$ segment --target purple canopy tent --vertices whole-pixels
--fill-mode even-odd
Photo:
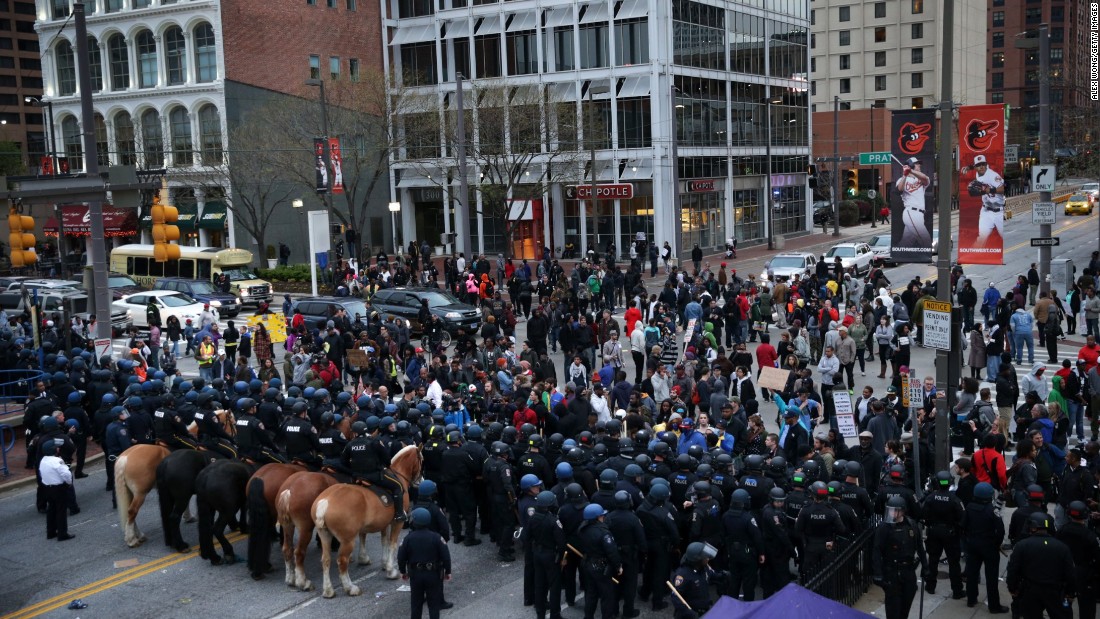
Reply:
[[[723,595],[710,610],[704,615],[704,619],[862,619],[872,616],[812,592],[791,582],[779,592],[767,599],[753,602],[744,602]]]

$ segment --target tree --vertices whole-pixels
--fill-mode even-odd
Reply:
[[[14,176],[26,173],[27,168],[24,163],[19,143],[12,141],[0,141],[0,174],[7,176]]]
[[[454,195],[459,192],[457,148],[460,139],[466,143],[467,176],[472,194],[467,200],[470,213],[504,223],[505,256],[511,256],[516,224],[529,215],[530,200],[543,198],[554,184],[583,181],[586,157],[579,147],[577,103],[557,101],[538,86],[508,86],[492,81],[471,84],[464,93],[465,135],[460,138],[457,127],[457,110],[446,110],[442,113],[410,108],[410,113],[400,119],[407,148],[405,161],[438,186],[449,188]],[[589,123],[589,140],[605,135],[603,124],[597,120]],[[480,206],[473,195],[480,195]]]
[[[266,230],[273,214],[277,209],[287,207],[298,192],[294,177],[283,164],[283,153],[292,146],[284,133],[271,123],[269,115],[282,108],[280,104],[272,103],[248,114],[240,125],[229,132],[229,149],[221,158],[215,153],[203,153],[204,164],[187,178],[191,183],[210,192],[227,196],[227,206],[233,213],[234,219],[257,243],[259,250],[253,253],[257,266],[263,266]]]

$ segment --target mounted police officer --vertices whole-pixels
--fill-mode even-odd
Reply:
[[[256,462],[285,462],[262,422],[255,415],[257,404],[253,398],[245,397],[237,400],[237,409],[240,414],[236,421],[237,441],[241,456],[249,458]]]
[[[394,509],[395,520],[402,521],[406,518],[403,507],[404,493],[399,482],[386,468],[389,452],[377,437],[377,429],[372,430],[366,422],[357,421],[351,426],[357,436],[346,445],[342,457],[343,463],[351,472],[355,479],[367,481],[391,492]]]
[[[886,619],[907,619],[917,589],[915,569],[920,565],[926,565],[927,561],[922,542],[922,534],[916,522],[906,516],[907,503],[902,496],[893,496],[887,502],[884,520],[875,531],[875,541],[873,555],[873,581],[885,591]]]
[[[194,421],[198,429],[199,441],[208,449],[214,450],[231,459],[237,457],[238,450],[233,437],[226,430],[215,409],[219,403],[215,398],[213,393],[201,393],[196,396],[195,403]],[[234,422],[233,429],[237,429]]]
[[[284,437],[287,457],[293,461],[298,460],[315,469],[319,469],[322,463],[322,458],[319,453],[322,447],[319,441],[317,430],[310,422],[308,416],[309,411],[304,402],[296,402],[291,409],[294,416],[287,418],[282,424],[282,433]],[[325,412],[322,416],[332,414]]]
[[[348,441],[336,426],[336,416],[332,413],[323,413],[320,420],[321,424],[318,439],[323,466],[329,466],[339,470],[343,468],[343,464],[341,460],[341,455]],[[341,471],[350,474],[347,470]]]
[[[164,398],[153,414],[153,429],[158,442],[164,443],[170,450],[185,449],[197,449],[196,442],[191,436],[176,409],[174,398]]]
[[[926,495],[922,502],[923,521],[927,529],[928,568],[924,575],[926,592],[934,594],[938,577],[938,566],[941,554],[946,554],[952,591],[952,599],[962,599],[965,595],[962,582],[960,561],[961,547],[959,536],[965,511],[965,507],[950,488],[952,479],[949,471],[940,471],[935,476],[933,492]]]

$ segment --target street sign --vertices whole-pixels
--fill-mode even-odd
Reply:
[[[877,197],[878,193],[876,190],[872,189],[866,192],[868,198],[872,200],[873,200]]]
[[[1018,145],[1009,145],[1005,147],[1004,158],[1004,164],[1018,164]]]
[[[1056,167],[1053,165],[1036,165],[1032,167],[1031,179],[1032,191],[1047,192],[1053,191],[1056,181]]]
[[[860,165],[889,165],[891,162],[891,152],[867,152],[859,154],[859,161]]]
[[[915,374],[914,368],[910,368],[910,376],[908,379],[908,401],[907,406],[912,410],[923,407],[923,392],[921,379],[914,376]]]
[[[1030,246],[1035,247],[1049,247],[1060,246],[1060,238],[1049,238],[1039,237],[1030,239]]]
[[[1032,207],[1032,214],[1033,224],[1056,224],[1056,211],[1054,202],[1035,202]]]
[[[941,350],[951,350],[951,311],[952,307],[950,302],[930,301],[925,301],[923,309],[923,339],[925,347]]]

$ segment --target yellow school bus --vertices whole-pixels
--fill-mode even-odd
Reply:
[[[181,259],[158,262],[154,259],[153,244],[127,244],[115,248],[110,255],[110,271],[126,274],[143,286],[153,287],[158,279],[164,277],[192,279],[212,282],[217,275],[225,274],[229,276],[232,294],[238,297],[241,304],[257,304],[262,301],[271,302],[273,298],[271,283],[258,278],[250,268],[254,257],[250,251],[241,249],[180,246]]]

